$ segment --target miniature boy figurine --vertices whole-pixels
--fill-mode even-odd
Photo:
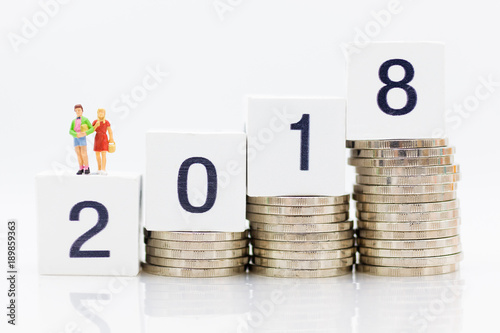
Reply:
[[[90,174],[90,170],[88,161],[87,148],[86,136],[94,132],[94,128],[88,119],[82,116],[83,108],[81,104],[78,104],[73,107],[77,117],[72,121],[69,133],[74,139],[74,143],[75,149],[77,156],[79,165],[79,169],[76,175]]]
[[[109,143],[114,143],[113,134],[111,129],[110,124],[105,118],[106,110],[101,108],[97,110],[97,119],[93,121],[92,125],[94,126],[96,134],[94,142],[94,149],[96,156],[98,167],[98,173],[105,175],[107,174],[106,169],[106,155],[108,151],[109,147]],[[107,132],[109,135],[109,142],[108,139]]]

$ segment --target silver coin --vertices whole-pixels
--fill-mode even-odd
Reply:
[[[279,224],[269,223],[251,222],[250,226],[253,230],[270,232],[287,233],[310,233],[331,232],[335,232],[340,231],[349,230],[353,228],[353,221],[347,221],[345,222],[330,223],[304,224]]]
[[[354,239],[354,238],[336,241],[321,241],[313,242],[315,241],[305,242],[297,242],[275,241],[252,239],[251,243],[255,247],[272,250],[295,251],[312,251],[333,250],[349,248],[354,246]]]
[[[334,241],[347,239],[352,238],[354,234],[354,230],[350,230],[334,232],[312,233],[277,233],[261,231],[253,230],[252,229],[251,234],[252,239],[267,240],[273,241],[292,242],[311,242]]]
[[[374,239],[358,238],[357,240],[358,246],[363,247],[375,248],[382,249],[409,249],[424,249],[446,247],[458,245],[460,244],[460,236],[454,236],[452,237],[442,238],[436,239],[402,240],[386,240]]]
[[[350,157],[361,158],[384,158],[382,159],[391,158],[408,158],[431,157],[451,155],[455,154],[455,147],[438,147],[436,148],[423,148],[401,149],[352,149],[350,153]]]
[[[456,191],[452,191],[448,192],[425,194],[407,195],[409,194],[401,195],[385,195],[369,194],[365,194],[353,193],[353,199],[359,202],[370,203],[397,204],[422,203],[427,203],[440,202],[452,200],[456,199],[457,195]]]
[[[432,239],[449,237],[459,235],[459,228],[457,227],[455,228],[426,231],[405,231],[401,232],[395,231],[386,231],[368,230],[364,229],[358,230],[358,236],[362,238],[374,239],[381,240],[415,240]]]
[[[398,232],[415,231],[428,231],[446,229],[454,228],[460,226],[460,219],[458,218],[456,219],[445,220],[439,221],[421,222],[417,221],[405,222],[372,222],[362,221],[358,220],[358,227],[361,229],[375,230],[382,231],[394,231]]]
[[[459,165],[442,165],[440,166],[423,166],[415,167],[411,166],[403,167],[356,167],[356,171],[358,175],[377,176],[390,177],[399,176],[397,177],[406,176],[423,176],[430,175],[453,174],[460,173],[460,169]]]
[[[361,255],[377,257],[384,257],[407,258],[411,257],[413,258],[432,257],[448,255],[458,253],[462,251],[461,245],[454,245],[456,246],[443,247],[439,248],[417,249],[408,250],[388,249],[378,249],[363,247],[358,248],[359,252]]]
[[[347,221],[349,217],[349,213],[343,213],[323,215],[298,216],[280,215],[271,215],[250,213],[248,211],[245,217],[252,222],[268,223],[285,224],[302,224],[331,223],[342,222]]]
[[[211,259],[205,260],[187,259],[183,259],[165,258],[146,255],[146,262],[153,265],[159,266],[185,268],[224,268],[240,266],[248,264],[249,260],[248,256],[236,258],[226,259]]]
[[[408,277],[423,276],[432,275],[445,274],[457,271],[459,268],[459,263],[455,264],[441,266],[427,267],[412,268],[400,267],[390,267],[374,266],[362,264],[357,264],[356,269],[358,272],[371,274],[375,275],[397,277]]]
[[[397,148],[401,149],[422,148],[443,147],[448,145],[448,138],[423,138],[421,139],[391,139],[369,140],[346,140],[346,147],[356,149],[386,149]]]
[[[158,248],[170,249],[191,250],[220,250],[239,249],[248,245],[250,241],[247,239],[243,240],[231,241],[209,242],[196,242],[192,241],[188,242],[178,241],[170,241],[154,239],[145,239],[146,246],[147,245]]]
[[[397,204],[384,204],[376,203],[358,202],[356,205],[357,210],[363,212],[369,212],[392,213],[418,213],[431,212],[444,211],[451,210],[459,208],[459,200],[449,200],[451,201],[428,203],[419,203]]]
[[[247,204],[246,208],[249,213],[265,214],[276,215],[297,215],[302,216],[307,215],[324,215],[329,214],[344,213],[349,211],[349,205],[347,204],[326,206],[309,206],[307,207],[303,206],[295,207],[273,206],[257,205],[251,204]]]
[[[200,242],[219,241],[224,241],[239,240],[243,239],[248,238],[248,230],[241,232],[212,232],[184,231],[180,232],[168,231],[149,231],[144,228],[144,233],[145,237],[164,240],[181,241],[196,241]]]
[[[264,267],[256,265],[249,265],[250,272],[257,274],[271,277],[294,278],[313,278],[332,277],[344,275],[352,273],[352,267],[346,267],[327,269],[315,270],[310,270],[290,269],[278,268]]]
[[[316,269],[327,269],[344,267],[353,265],[354,261],[354,257],[340,259],[322,260],[298,260],[276,259],[256,257],[252,257],[252,262],[258,266],[279,268],[294,269],[305,269],[309,270]]]
[[[289,251],[271,250],[253,247],[253,252],[255,256],[277,259],[300,260],[320,260],[337,259],[346,258],[354,256],[356,252],[356,248],[352,247],[344,249],[335,250],[313,251]]]
[[[452,183],[456,182],[460,180],[460,173],[454,174],[431,175],[425,176],[391,176],[387,177],[381,176],[374,176],[356,175],[356,182],[360,184],[367,185],[387,185],[400,186],[423,185],[428,185],[439,184]]]
[[[432,166],[449,165],[453,164],[454,160],[454,156],[445,156],[441,157],[430,157],[416,158],[394,159],[372,159],[348,158],[348,164],[352,166],[361,167],[405,167],[409,166],[413,167],[424,166]]]
[[[402,258],[380,257],[360,256],[360,263],[368,265],[377,266],[402,267],[425,267],[440,266],[454,264],[458,263],[463,260],[463,255],[460,251],[460,253],[443,256],[432,257],[414,258]]]
[[[460,216],[460,209],[452,209],[454,210],[441,211],[418,213],[391,213],[369,212],[363,212],[358,211],[356,214],[357,218],[364,221],[396,222],[425,221],[432,221],[445,220],[457,218]]]
[[[424,194],[439,193],[455,191],[457,190],[457,183],[451,183],[447,184],[430,185],[408,186],[382,186],[364,185],[354,184],[354,192],[358,194],[372,194],[395,195],[418,194]]]
[[[247,196],[247,203],[252,204],[262,205],[281,206],[289,206],[293,207],[302,206],[316,206],[349,204],[350,195],[343,195],[341,196],[286,196],[264,197],[253,197]]]
[[[158,248],[146,246],[146,254],[151,255],[157,257],[172,258],[177,259],[196,259],[201,260],[220,259],[235,258],[240,257],[247,256],[249,252],[248,246],[243,248],[226,250],[190,250],[170,249]]]
[[[240,274],[246,271],[246,267],[242,266],[227,268],[205,268],[201,269],[187,268],[167,267],[157,266],[146,263],[141,263],[142,268],[144,272],[151,274],[165,276],[175,277],[198,278],[218,277],[229,276]]]

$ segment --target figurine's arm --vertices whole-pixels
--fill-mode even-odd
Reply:
[[[109,142],[110,142],[114,143],[113,134],[113,133],[110,126],[108,126]]]
[[[75,138],[77,138],[77,133],[74,129],[74,126],[75,120],[73,120],[70,127],[69,134]]]
[[[85,123],[87,124],[89,128],[85,133],[87,135],[89,135],[94,132],[94,128],[88,119],[85,119]]]

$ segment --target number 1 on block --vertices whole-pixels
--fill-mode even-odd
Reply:
[[[280,98],[250,97],[248,103],[248,118],[247,122],[248,144],[248,164],[247,195],[252,196],[309,195],[344,195],[345,145],[345,103],[344,99],[326,98]]]
[[[309,170],[309,122],[310,114],[303,114],[301,120],[298,122],[290,125],[290,129],[295,130],[301,130],[300,149],[300,170]]]

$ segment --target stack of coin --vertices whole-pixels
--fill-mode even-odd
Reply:
[[[249,259],[249,244],[248,231],[242,232],[184,232],[162,231],[149,231],[144,228],[144,239],[146,246],[146,263],[142,264],[143,270],[148,273],[157,275],[177,277],[218,277],[234,275],[245,272]]]
[[[357,174],[353,197],[357,202],[356,209],[358,229],[357,234],[357,242],[359,253],[357,270],[378,275],[401,276],[414,276],[443,274],[457,270],[462,257],[459,233],[459,205],[456,194],[457,182],[460,177],[458,165],[453,164],[455,149],[447,146],[447,139],[412,139],[408,140],[379,140],[347,141],[347,147],[352,149],[349,164],[356,167]]]
[[[253,249],[252,263],[249,270],[259,275],[278,277],[327,277],[343,275],[351,272],[355,254],[353,222],[348,220],[349,202],[349,195],[342,196],[311,196],[247,197],[247,218],[250,222],[251,236],[251,242]]]

